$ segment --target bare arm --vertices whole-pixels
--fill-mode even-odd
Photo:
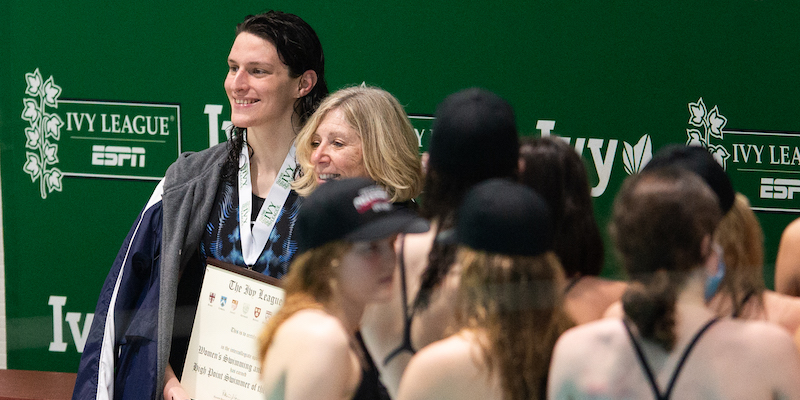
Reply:
[[[797,219],[787,226],[782,235],[778,251],[775,268],[775,288],[777,292],[795,296],[800,296],[800,219]]]

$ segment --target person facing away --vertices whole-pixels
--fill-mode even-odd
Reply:
[[[500,177],[514,179],[516,172],[518,153],[518,137],[513,109],[504,99],[484,89],[470,88],[455,93],[447,97],[437,108],[429,150],[428,165],[423,191],[421,215],[431,221],[431,229],[426,233],[401,235],[397,242],[398,263],[392,300],[384,303],[370,305],[365,312],[361,332],[368,349],[375,359],[383,381],[390,395],[396,397],[401,378],[408,362],[417,350],[448,335],[448,328],[454,321],[456,296],[460,271],[451,267],[455,259],[456,245],[440,243],[435,240],[438,235],[454,226],[456,211],[465,193],[474,185],[489,178]]]
[[[184,153],[169,168],[127,236],[103,286],[79,368],[73,399],[99,399],[188,398],[179,384],[207,257],[214,258],[280,278],[285,275],[297,249],[294,226],[301,201],[288,185],[297,169],[293,146],[295,135],[328,91],[324,77],[324,58],[320,41],[311,27],[298,16],[277,11],[247,16],[236,28],[236,35],[227,60],[228,71],[223,85],[231,106],[232,135],[229,141],[197,153]],[[258,218],[265,211],[279,209],[276,219]]]
[[[398,400],[444,399],[544,399],[550,357],[555,341],[562,332],[573,325],[562,304],[563,274],[558,258],[553,251],[552,225],[547,204],[532,189],[509,180],[491,179],[477,185],[467,194],[459,212],[455,233],[450,236],[459,246],[456,259],[461,271],[457,311],[458,331],[449,337],[425,347],[413,356],[401,380]]]
[[[520,148],[519,181],[533,188],[547,201],[553,216],[554,226],[554,251],[559,258],[566,274],[567,282],[565,289],[565,308],[577,325],[602,318],[607,308],[620,299],[626,288],[626,282],[605,279],[599,276],[602,270],[604,258],[603,241],[594,214],[588,177],[583,160],[569,144],[560,138],[552,136],[523,139]]]
[[[778,324],[787,330],[790,334],[794,334],[800,326],[800,298],[790,296],[767,289],[763,277],[763,232],[757,217],[751,208],[748,200],[742,193],[737,193],[733,206],[724,217],[717,229],[715,236],[723,251],[724,266],[718,292],[710,301],[709,305],[721,316],[729,315],[736,318],[763,320]]]
[[[362,378],[364,356],[355,338],[365,306],[373,301],[384,301],[391,296],[395,258],[393,243],[397,233],[425,231],[429,228],[427,222],[408,209],[392,204],[387,193],[368,178],[349,178],[323,184],[308,197],[298,217],[298,242],[300,254],[293,263],[285,282],[285,304],[268,322],[259,340],[263,379],[266,398],[275,400],[304,399],[349,399],[360,396],[356,391]]]
[[[608,399],[702,399],[713,398],[736,399],[800,399],[800,358],[789,335],[781,328],[769,323],[718,318],[706,305],[704,295],[708,278],[715,272],[720,255],[712,237],[722,215],[718,199],[701,178],[686,169],[665,167],[645,171],[627,178],[615,200],[610,230],[622,265],[630,276],[631,282],[622,300],[625,317],[603,319],[568,330],[559,339],[553,354],[548,385],[548,399],[574,399],[585,398]]]

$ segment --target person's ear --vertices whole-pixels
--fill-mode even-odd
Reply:
[[[303,97],[310,93],[315,86],[318,78],[316,72],[312,70],[306,70],[300,77],[298,86],[298,90],[297,94],[299,98]]]

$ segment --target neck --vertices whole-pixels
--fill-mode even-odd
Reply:
[[[355,335],[359,328],[365,307],[365,305],[357,302],[347,300],[336,294],[334,298],[326,308],[329,313],[339,319],[349,334]]]
[[[707,307],[704,296],[704,291],[706,278],[706,274],[704,268],[697,268],[687,279],[683,287],[678,294],[675,305],[676,317],[676,321],[679,337],[689,337],[693,336],[697,329],[714,316],[713,311]]]
[[[280,172],[281,167],[295,139],[294,130],[290,127],[252,127],[247,129],[247,141],[252,151],[250,158],[251,178],[253,185],[253,193],[261,197],[265,197]]]

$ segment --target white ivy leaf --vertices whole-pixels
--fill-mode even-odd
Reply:
[[[59,141],[60,138],[60,129],[64,124],[64,123],[60,116],[56,114],[45,114],[45,131],[46,137],[52,137]]]
[[[698,127],[703,126],[707,110],[702,98],[702,96],[697,102],[688,104],[690,115],[689,123],[694,126]]]
[[[709,113],[707,117],[709,126],[709,129],[712,136],[719,139],[723,139],[723,134],[722,130],[727,123],[727,119],[719,113],[717,105]]]
[[[39,156],[33,153],[27,152],[26,154],[27,160],[24,166],[23,165],[23,170],[31,176],[32,181],[34,181],[39,177],[41,170],[41,164],[39,160]]]
[[[54,168],[45,174],[45,178],[48,190],[48,192],[58,191],[62,191],[62,182],[63,174],[58,168]]]
[[[59,86],[54,83],[52,76],[50,76],[44,85],[44,98],[45,104],[56,108],[58,107],[57,100],[62,90]]]
[[[28,98],[23,99],[24,107],[21,117],[24,120],[28,121],[34,125],[38,120],[40,115],[37,103],[34,99]]]
[[[39,94],[42,83],[42,78],[38,68],[32,73],[26,73],[25,77],[27,85],[25,93],[30,96],[38,96]]]
[[[57,155],[58,145],[56,144],[51,144],[49,141],[45,143],[44,153],[45,157],[47,163],[52,164],[58,163],[58,159]]]
[[[624,146],[624,151],[623,160],[626,173],[630,175],[637,173],[652,159],[652,143],[649,135],[645,134],[640,139],[635,146],[631,146],[628,142],[623,142]]]
[[[688,138],[686,144],[688,146],[697,146],[708,147],[706,142],[703,134],[699,130],[695,129],[686,129]]]
[[[718,163],[726,170],[727,159],[730,158],[730,154],[723,146],[719,145],[710,145],[708,148],[709,151]]]
[[[34,150],[38,149],[39,139],[40,141],[40,135],[39,130],[35,127],[25,128],[26,139],[27,138],[25,146],[30,149]]]

